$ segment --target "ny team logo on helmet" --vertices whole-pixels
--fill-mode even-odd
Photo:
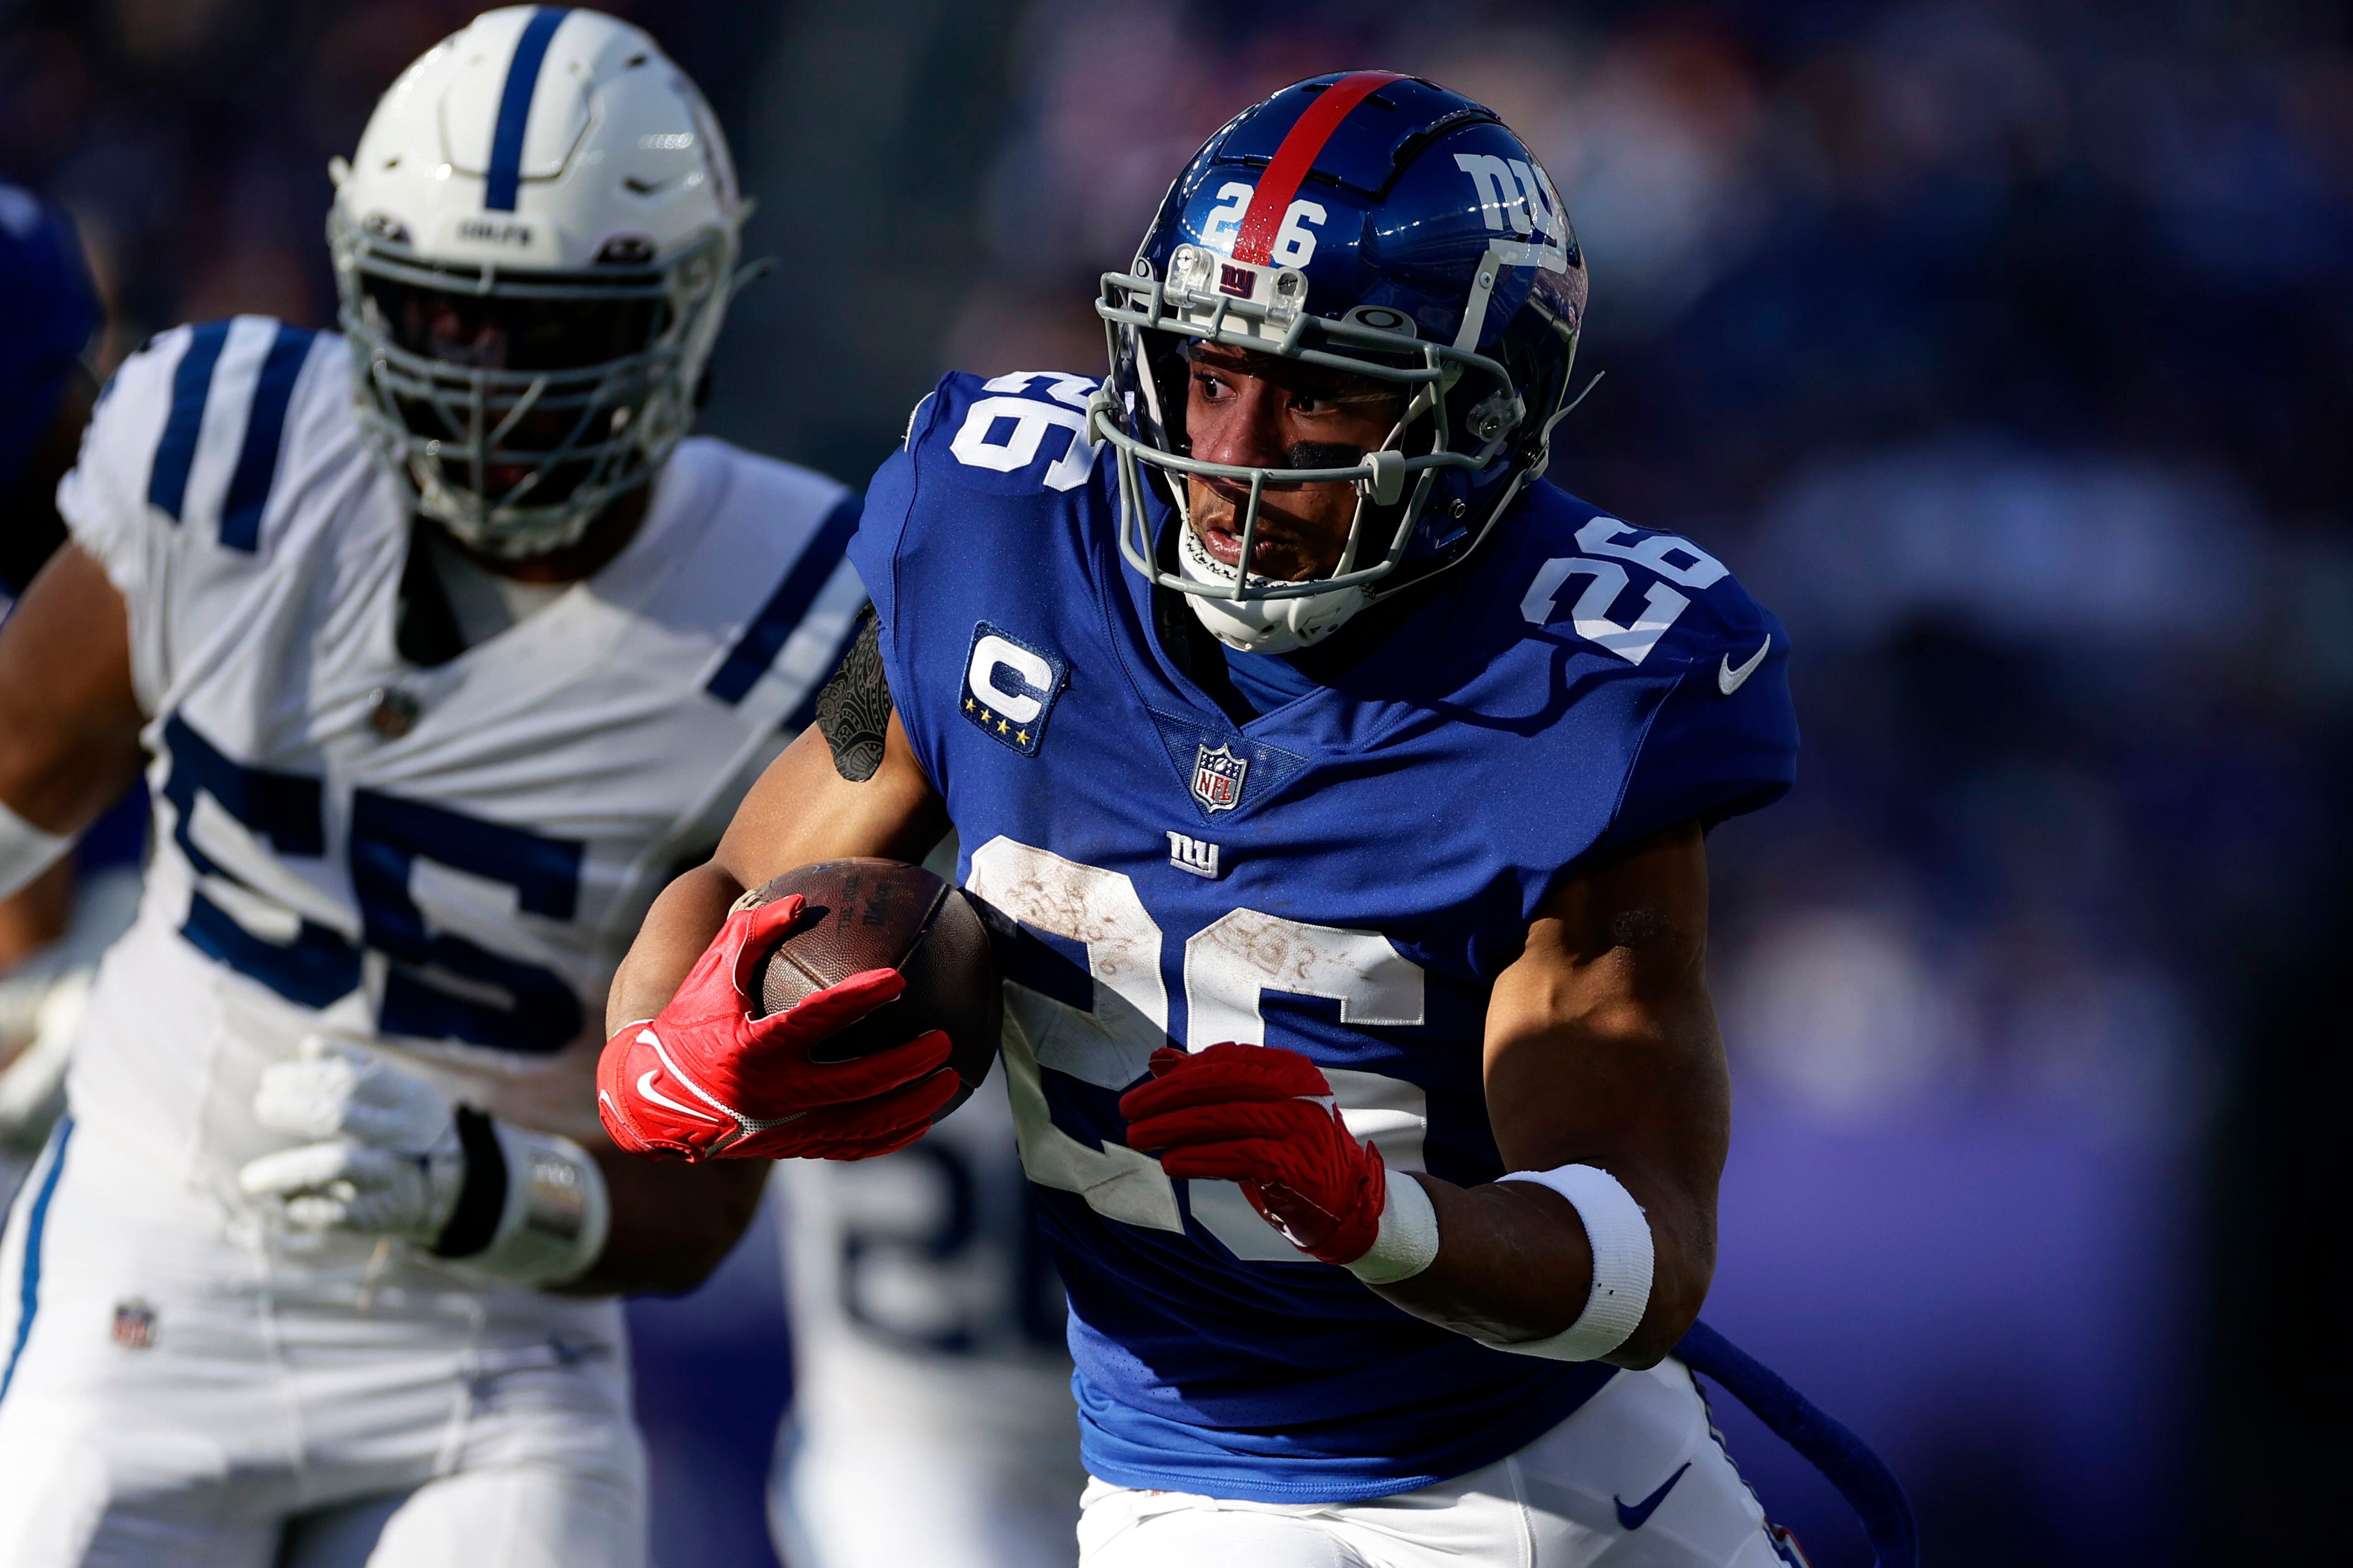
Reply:
[[[486,13],[412,64],[383,96],[350,163],[336,160],[329,235],[364,430],[415,507],[479,549],[509,558],[544,553],[575,541],[611,500],[649,479],[691,426],[698,388],[735,279],[744,203],[723,137],[699,91],[643,31],[593,10],[518,5]]]
[[[1091,415],[1092,428],[1119,457],[1121,552],[1133,567],[1191,599],[1210,630],[1236,647],[1278,652],[1318,640],[1372,599],[1458,563],[1474,550],[1522,486],[1543,471],[1551,430],[1563,413],[1587,293],[1583,259],[1561,202],[1535,157],[1491,110],[1417,78],[1365,70],[1319,77],[1286,89],[1238,115],[1207,142],[1171,186],[1129,272],[1104,274],[1097,310],[1107,325],[1112,374]],[[1394,384],[1404,408],[1383,447],[1344,467],[1305,468],[1219,464],[1193,458],[1185,428],[1187,354],[1200,341],[1273,355]],[[1346,481],[1359,493],[1347,548],[1331,576],[1308,582],[1282,582],[1216,563],[1179,526],[1164,552],[1151,500],[1155,489],[1183,519],[1188,475],[1248,484],[1240,560],[1250,562],[1262,490],[1271,486]]]

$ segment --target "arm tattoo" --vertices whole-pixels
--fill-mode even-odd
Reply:
[[[880,624],[871,605],[861,611],[859,627],[842,662],[817,700],[816,719],[830,747],[836,771],[846,781],[862,783],[875,775],[883,760],[887,730],[894,710],[879,647]]]

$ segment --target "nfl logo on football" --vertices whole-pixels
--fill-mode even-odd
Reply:
[[[1190,792],[1207,811],[1213,813],[1232,808],[1238,805],[1249,764],[1246,759],[1235,755],[1228,746],[1222,744],[1213,750],[1204,744],[1199,750]]]

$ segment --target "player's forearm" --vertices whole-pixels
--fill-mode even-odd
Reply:
[[[658,897],[617,972],[608,994],[607,1030],[608,1036],[627,1024],[653,1017],[661,1011],[726,919],[729,908],[745,889],[721,865],[708,862],[680,876]]]
[[[1489,1000],[1484,1052],[1489,1122],[1506,1171],[1538,1175],[1464,1190],[1423,1177],[1438,1217],[1439,1254],[1427,1272],[1385,1289],[1404,1309],[1484,1339],[1509,1343],[1545,1341],[1596,1311],[1570,1343],[1586,1345],[1606,1321],[1613,1334],[1624,1329],[1623,1310],[1641,1299],[1641,1317],[1604,1359],[1630,1367],[1654,1363],[1689,1330],[1713,1279],[1715,1196],[1729,1136],[1729,1085],[1705,974],[1706,876],[1704,837],[1693,823],[1643,839],[1566,882],[1547,899],[1519,958],[1502,974]],[[1595,1246],[1602,1247],[1602,1291],[1595,1289]]]
[[[1501,1182],[1467,1188],[1425,1175],[1416,1177],[1436,1212],[1440,1247],[1430,1268],[1409,1279],[1374,1288],[1378,1294],[1413,1315],[1492,1343],[1545,1341],[1568,1328],[1585,1309],[1593,1286],[1593,1252],[1578,1212],[1565,1197],[1532,1183]],[[1644,1206],[1659,1218],[1676,1209],[1676,1224],[1653,1223],[1654,1270],[1650,1298],[1639,1327],[1607,1361],[1630,1368],[1652,1365],[1671,1350],[1698,1315],[1713,1270],[1713,1226],[1689,1224],[1687,1201],[1654,1198]],[[1704,1245],[1690,1244],[1694,1230],[1704,1235]]]
[[[692,1164],[651,1163],[601,1146],[594,1153],[608,1191],[611,1218],[606,1244],[589,1269],[561,1287],[562,1294],[682,1294],[703,1284],[742,1237],[754,1216],[771,1164],[763,1161]]]
[[[725,920],[730,905],[746,890],[798,867],[835,858],[871,856],[917,861],[948,830],[944,807],[917,763],[903,731],[892,717],[880,765],[846,772],[820,725],[806,731],[775,760],[739,807],[712,861],[679,878],[655,902],[608,994],[607,1029],[659,1014]]]

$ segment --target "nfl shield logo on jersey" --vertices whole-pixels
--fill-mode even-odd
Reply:
[[[1228,745],[1221,744],[1213,750],[1205,744],[1199,748],[1190,791],[1206,811],[1213,813],[1232,808],[1238,805],[1249,764],[1246,759],[1235,755]]]

